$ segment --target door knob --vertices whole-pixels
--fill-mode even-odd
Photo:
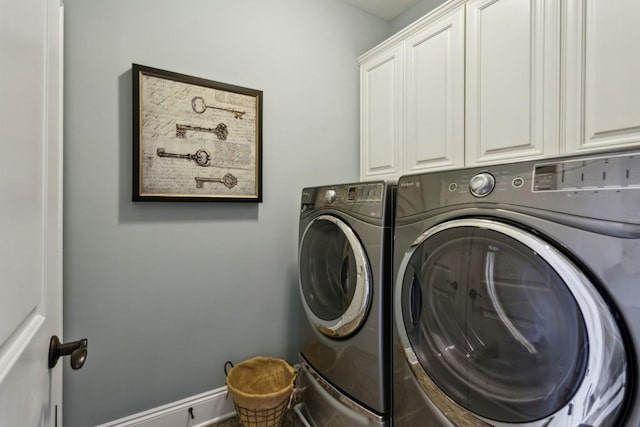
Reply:
[[[86,360],[87,354],[88,341],[87,338],[76,341],[65,343],[61,343],[59,339],[55,334],[50,339],[49,355],[48,359],[49,363],[49,369],[52,369],[57,363],[58,359],[62,356],[70,355],[70,364],[73,370],[80,369],[84,364]]]

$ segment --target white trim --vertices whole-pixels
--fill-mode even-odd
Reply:
[[[184,424],[188,427],[204,427],[210,424],[231,417],[236,413],[231,396],[227,397],[227,387],[222,387],[217,389],[161,406],[142,412],[97,426],[98,427],[173,427]],[[189,412],[189,408],[193,408],[193,420]]]
[[[459,6],[465,4],[467,0],[450,0],[445,2],[425,15],[374,47],[357,58],[358,64],[361,64],[373,56],[383,51],[396,44],[401,44],[404,40],[431,23],[448,14]]]

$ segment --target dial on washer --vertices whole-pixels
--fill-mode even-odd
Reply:
[[[335,202],[337,195],[335,190],[331,189],[332,190],[328,190],[325,194],[325,199],[328,203],[332,203]]]
[[[493,175],[486,172],[482,172],[472,177],[469,183],[469,189],[472,195],[476,197],[484,197],[491,193],[495,187],[495,179]]]

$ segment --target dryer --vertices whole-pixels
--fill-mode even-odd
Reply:
[[[394,186],[383,182],[368,182],[305,188],[302,192],[299,229],[299,282],[300,306],[299,339],[302,368],[302,391],[299,399],[303,402],[305,416],[316,426],[348,427],[388,425],[391,411],[391,334],[392,238]]]
[[[640,423],[640,404],[637,400],[638,351],[640,339],[640,153],[627,151],[593,154],[405,176],[398,183],[394,253],[394,426],[415,426],[638,427]]]

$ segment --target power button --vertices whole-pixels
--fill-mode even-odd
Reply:
[[[524,183],[524,179],[521,177],[515,177],[512,181],[512,185],[513,187],[518,188],[522,187]]]

